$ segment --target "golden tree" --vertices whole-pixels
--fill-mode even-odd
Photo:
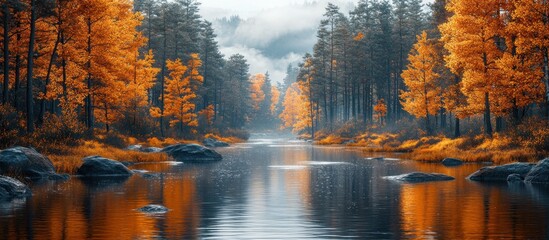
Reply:
[[[513,20],[509,25],[509,31],[517,36],[515,41],[517,58],[508,61],[515,61],[515,63],[507,63],[515,66],[519,66],[524,70],[518,72],[527,72],[524,79],[531,90],[544,89],[546,108],[546,117],[549,117],[549,2],[545,0],[515,0],[510,2],[514,9],[511,14]],[[517,63],[516,60],[521,61],[526,57],[529,64]],[[532,82],[532,78],[540,84],[542,84],[541,89],[539,85]],[[532,101],[539,101],[538,97]],[[532,69],[535,74],[532,75]]]
[[[449,53],[446,59],[448,67],[456,74],[463,74],[462,83],[462,88],[463,92],[467,97],[468,109],[471,114],[475,114],[484,113],[484,120],[485,134],[492,136],[492,128],[491,119],[492,113],[491,109],[492,105],[491,94],[499,90],[501,75],[496,65],[496,61],[501,58],[503,54],[497,42],[504,28],[504,22],[500,14],[501,0],[457,0],[449,3],[448,10],[454,14],[449,18],[448,22],[440,26],[442,38]]]
[[[402,91],[400,96],[402,100],[401,102],[405,111],[417,117],[426,119],[426,132],[431,135],[430,120],[430,115],[434,115],[441,107],[441,103],[440,98],[442,90],[438,82],[440,75],[434,71],[441,62],[439,56],[433,43],[427,37],[425,30],[421,35],[417,36],[417,42],[413,47],[413,49],[408,58],[409,62],[407,69],[403,71],[402,76],[404,83],[408,89],[407,91]]]
[[[183,65],[180,59],[173,61],[168,60],[166,65],[170,72],[169,76],[166,80],[165,93],[165,105],[164,116],[171,117],[170,124],[173,127],[179,124],[179,130],[181,134],[185,127],[197,127],[198,123],[195,100],[197,96],[196,94],[198,86],[203,83],[203,77],[199,74],[198,70],[202,64],[198,54],[191,54],[187,66]],[[158,112],[158,110],[154,110],[154,112]]]
[[[303,94],[302,88],[305,86],[298,83],[293,83],[287,90],[284,98],[283,105],[283,110],[279,117],[282,121],[283,125],[282,126],[283,129],[287,128],[291,128],[294,132],[298,132],[310,127],[312,123],[312,119],[308,113],[309,107],[311,103],[308,100],[307,95]]]
[[[251,94],[252,106],[254,111],[257,112],[260,110],[261,104],[265,99],[265,94],[263,90],[262,91],[263,86],[265,83],[266,76],[263,74],[257,74],[253,76],[252,76],[250,80],[251,84],[251,90],[250,88]]]

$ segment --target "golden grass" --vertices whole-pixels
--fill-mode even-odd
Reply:
[[[511,137],[500,135],[496,135],[492,138],[488,138],[481,135],[474,137],[465,137],[453,139],[442,137],[423,137],[419,139],[406,140],[400,143],[395,135],[389,133],[385,136],[377,134],[373,134],[368,138],[360,141],[353,146],[366,146],[365,151],[374,152],[406,152],[405,157],[411,159],[421,161],[440,161],[448,157],[457,158],[467,162],[487,162],[504,163],[520,161],[523,162],[536,161],[544,156],[531,148],[519,146]]]
[[[94,141],[85,141],[81,146],[69,147],[63,148],[61,153],[51,154],[47,155],[53,163],[59,173],[65,173],[74,174],[79,166],[82,164],[82,159],[88,156],[98,155],[107,158],[119,161],[136,162],[160,162],[168,160],[168,156],[164,153],[147,153],[125,150]]]
[[[223,137],[215,134],[209,133],[205,135],[204,138],[211,138],[220,141],[228,143],[241,143],[246,141],[244,140],[233,136],[229,137]]]
[[[317,142],[316,143],[316,144],[321,145],[329,145],[342,144],[344,141],[341,137],[333,135],[328,135],[328,136],[324,138]]]
[[[380,134],[376,133],[365,133],[354,138],[355,142],[346,146],[363,147],[365,152],[400,152],[405,153],[404,157],[414,160],[423,161],[440,161],[448,157],[457,158],[469,162],[487,162],[504,163],[520,161],[521,162],[532,162],[547,156],[543,156],[549,152],[541,152],[529,147],[527,143],[523,144],[519,144],[520,140],[514,139],[508,135],[496,134],[491,138],[481,135],[473,137],[464,137],[453,139],[442,136],[423,137],[419,139],[400,140],[401,137],[397,134],[387,133]],[[317,143],[322,145],[329,144],[339,144],[343,142],[339,136],[330,135]]]

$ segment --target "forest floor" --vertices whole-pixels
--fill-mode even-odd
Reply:
[[[421,161],[438,162],[448,157],[455,158],[468,162],[492,162],[496,163],[523,162],[535,162],[549,156],[549,149],[539,147],[540,144],[535,142],[527,142],[502,134],[496,134],[490,138],[482,135],[474,136],[467,136],[453,139],[442,136],[423,137],[416,139],[402,140],[402,137],[397,134],[385,133],[379,134],[374,133],[370,134],[365,134],[351,138],[344,138],[332,135],[323,138],[316,142],[316,144],[325,145],[338,144],[353,147],[363,147],[365,152],[395,152],[404,153],[403,157],[409,159]],[[543,145],[548,139],[540,139]]]

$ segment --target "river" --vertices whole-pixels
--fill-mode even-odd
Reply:
[[[137,174],[125,180],[85,181],[76,177],[64,183],[41,183],[32,185],[33,197],[0,204],[0,239],[407,239],[549,239],[549,187],[519,184],[483,184],[469,181],[464,178],[484,165],[468,164],[455,168],[398,159],[399,155],[367,154],[356,148],[314,146],[301,141],[255,135],[249,142],[218,150],[224,157],[223,161],[210,164],[182,164],[174,163],[138,164],[131,167],[137,170],[147,170],[147,174]],[[382,178],[414,171],[436,172],[454,176],[456,181],[416,184],[403,184]],[[135,210],[148,204],[162,204],[171,210],[165,214],[145,214]],[[390,157],[384,160],[365,159],[374,156]]]

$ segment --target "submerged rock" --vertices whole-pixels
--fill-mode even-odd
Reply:
[[[207,138],[203,140],[203,142],[204,146],[209,147],[228,147],[229,145],[228,143],[221,141],[219,141],[215,139],[209,138]]]
[[[2,200],[14,198],[25,197],[31,195],[31,191],[30,190],[26,185],[19,181],[10,177],[4,176],[0,176],[0,200]]]
[[[143,150],[143,146],[141,145],[131,145],[127,147],[126,150],[135,151],[141,151]]]
[[[463,164],[463,161],[455,158],[444,158],[446,159],[442,160],[442,164],[445,166],[450,166],[448,167],[455,166],[459,166]]]
[[[510,174],[507,178],[507,182],[521,182],[525,179],[519,174]]]
[[[130,176],[134,173],[121,163],[117,161],[109,159],[104,158],[99,156],[91,156],[83,159],[84,162],[77,171],[77,174],[90,177],[103,176]]]
[[[39,179],[62,180],[68,179],[68,175],[60,175],[56,173],[53,163],[45,156],[30,148],[20,147],[15,147],[0,151],[0,175],[10,175],[35,180]]]
[[[175,144],[177,145],[172,145],[165,148],[161,151],[168,153],[167,154],[176,161],[185,162],[207,162],[218,161],[222,160],[222,156],[214,150],[195,144]]]
[[[161,205],[157,205],[151,204],[138,209],[137,210],[144,213],[153,214],[162,214],[167,212],[170,210],[166,207]]]
[[[530,183],[549,183],[549,158],[539,161],[537,165],[533,167],[529,173],[525,176],[525,182]]]
[[[413,173],[409,173],[396,176],[390,176],[386,177],[387,179],[399,181],[403,182],[414,183],[426,182],[435,181],[447,181],[454,180],[455,178],[443,174],[433,173],[429,173],[415,172]]]
[[[151,153],[158,153],[162,151],[162,148],[154,147],[149,147],[142,149],[142,152]]]
[[[509,175],[513,174],[517,174],[522,177],[526,176],[534,166],[536,164],[524,163],[513,163],[504,165],[491,167],[484,167],[467,177],[469,180],[478,181],[506,181]]]

